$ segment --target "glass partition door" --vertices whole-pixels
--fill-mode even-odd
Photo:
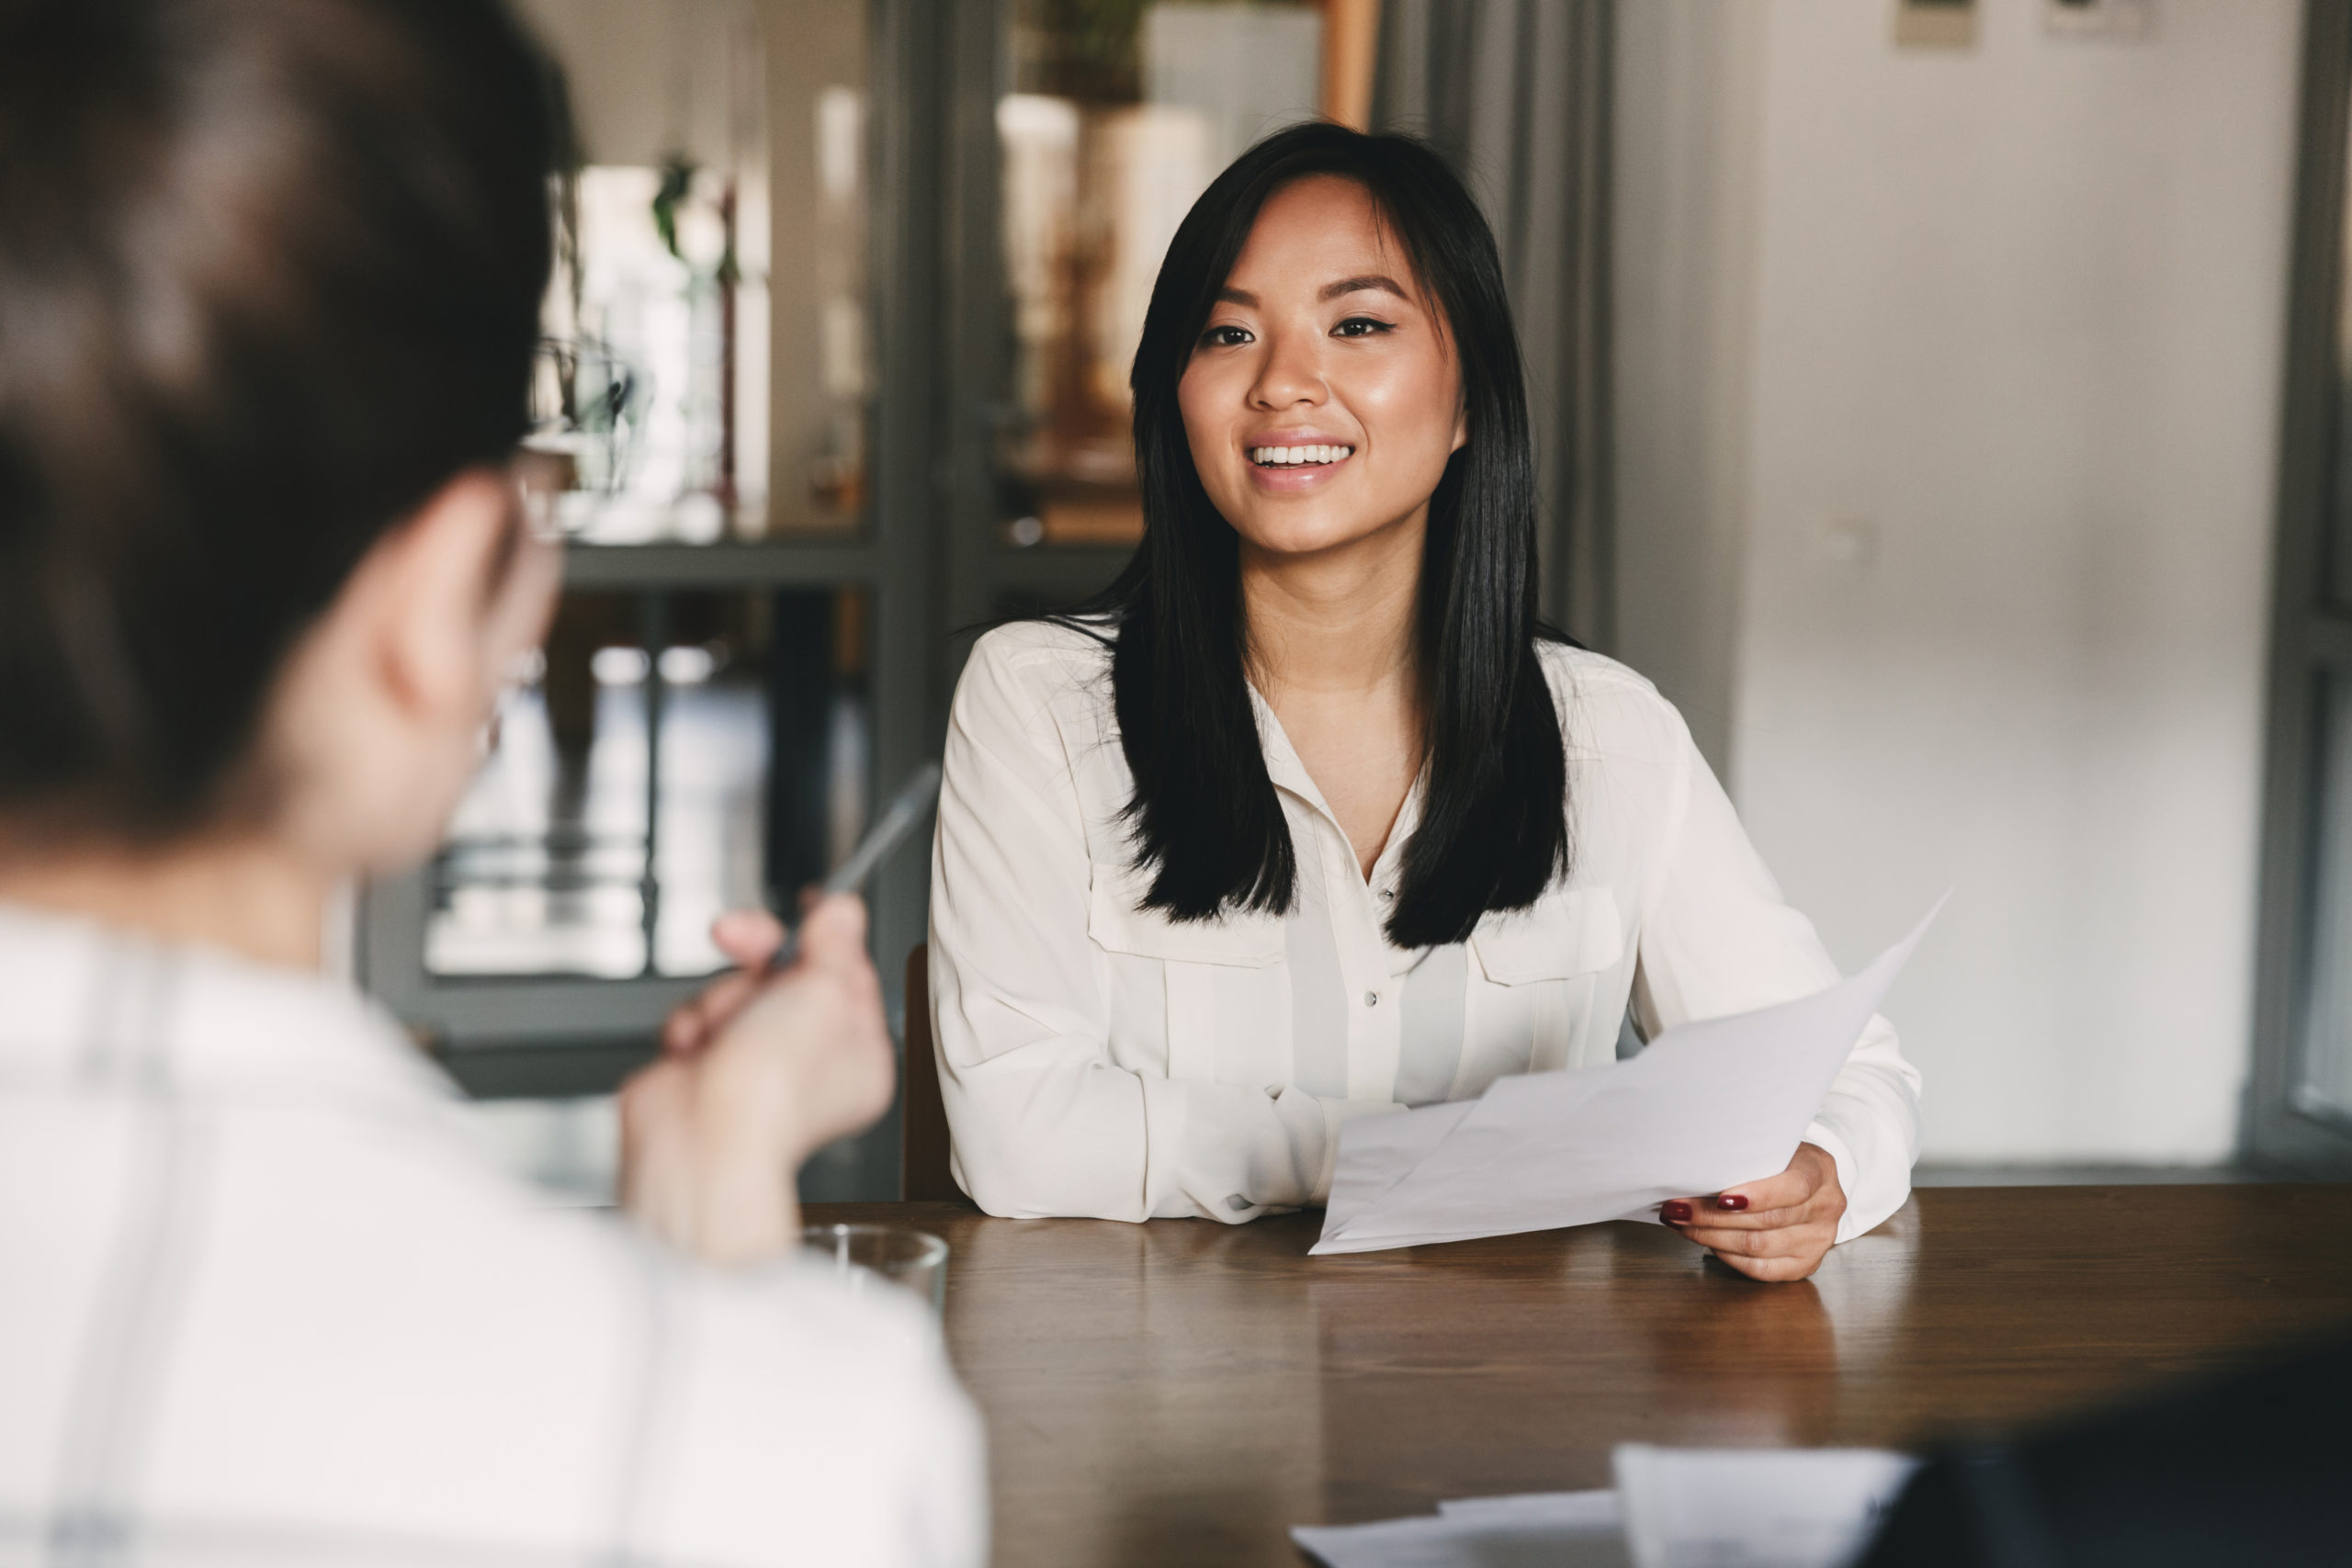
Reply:
[[[527,466],[566,536],[566,589],[543,654],[507,697],[481,773],[429,866],[368,889],[361,909],[361,976],[478,1095],[555,1099],[603,1096],[650,1051],[662,1017],[724,964],[707,932],[721,908],[760,903],[787,909],[797,889],[822,878],[861,831],[875,791],[933,750],[922,499],[877,480],[869,455],[882,415],[872,292],[911,288],[904,249],[880,272],[868,233],[901,216],[876,201],[876,89],[896,80],[876,62],[878,10],[860,0],[522,0],[521,8],[565,70],[580,139],[577,166],[555,193],[561,239],[544,321]],[[910,852],[874,888],[876,952],[890,985],[922,927],[921,853]],[[895,1190],[896,1134],[888,1126],[817,1161],[811,1195],[880,1196]],[[921,411],[931,393],[921,380],[896,392]]]

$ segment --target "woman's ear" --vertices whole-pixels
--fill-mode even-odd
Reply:
[[[457,475],[407,521],[380,538],[346,587],[347,608],[358,614],[386,695],[414,723],[467,725],[481,704],[494,636],[513,574],[521,564],[514,493],[502,473],[479,468]]]
[[[455,476],[407,519],[379,538],[294,650],[270,704],[264,750],[266,763],[286,792],[283,828],[337,874],[372,872],[406,863],[429,852],[479,762],[481,738],[505,674],[543,627],[560,570],[559,552],[525,531],[514,488],[502,470],[481,467]]]
[[[1467,412],[1465,404],[1458,409],[1450,452],[1458,452],[1466,446],[1468,434]]]

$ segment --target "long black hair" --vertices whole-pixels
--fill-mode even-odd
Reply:
[[[1120,579],[1071,618],[1114,638],[1112,675],[1122,742],[1136,784],[1126,810],[1139,868],[1153,876],[1145,905],[1182,921],[1209,919],[1234,909],[1283,912],[1294,903],[1297,857],[1265,764],[1248,687],[1237,534],[1207,497],[1192,457],[1177,392],[1195,343],[1264,203],[1303,177],[1335,175],[1362,186],[1442,316],[1456,355],[1468,434],[1430,500],[1415,631],[1429,771],[1419,823],[1403,854],[1401,887],[1385,929],[1400,947],[1461,942],[1487,911],[1529,907],[1569,864],[1562,731],[1540,660],[1537,605],[1536,492],[1521,363],[1496,244],[1474,197],[1437,154],[1420,141],[1314,122],[1280,132],[1251,147],[1210,186],[1178,229],[1158,276],[1130,378],[1146,536]]]

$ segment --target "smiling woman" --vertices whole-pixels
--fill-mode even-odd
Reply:
[[[1629,1006],[1644,1031],[1792,998],[1837,978],[1808,922],[1785,906],[1675,711],[1640,676],[1542,627],[1535,615],[1535,487],[1519,350],[1491,232],[1462,183],[1420,142],[1313,124],[1263,141],[1213,183],[1180,229],[1160,271],[1132,375],[1146,539],[1103,598],[1063,618],[999,629],[974,649],[951,718],[932,901],[934,1032],[959,1180],[992,1213],[1246,1218],[1323,1201],[1346,1120],[1476,1095],[1501,1074],[1608,1064]],[[1916,1075],[1874,1018],[1787,1168],[1728,1191],[1667,1204],[1662,1218],[1759,1279],[1809,1275],[1833,1243],[1874,1226],[1903,1202],[1917,1140]]]

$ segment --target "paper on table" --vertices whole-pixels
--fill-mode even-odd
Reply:
[[[1940,901],[1909,935],[1855,976],[1818,993],[1769,1009],[1670,1027],[1632,1060],[1585,1071],[1532,1074],[1498,1078],[1480,1099],[1345,1123],[1317,1254],[1356,1252],[1575,1225],[1618,1218],[1653,1218],[1656,1204],[1758,1179],[1783,1169],[1863,1028],[1941,907]]]
[[[1297,1527],[1291,1531],[1294,1540],[1329,1568],[1629,1568],[1614,1492],[1601,1491],[1470,1499],[1440,1503],[1440,1515],[1341,1527]]]
[[[1360,1117],[1341,1125],[1341,1151],[1336,1161],[1327,1202],[1325,1236],[1330,1235],[1330,1214],[1342,1212],[1354,1213],[1369,1208],[1416,1167],[1479,1103],[1474,1100],[1429,1105],[1405,1113]]]
[[[1576,1492],[1509,1495],[1440,1501],[1439,1515],[1447,1518],[1495,1521],[1513,1519],[1575,1532],[1607,1533],[1620,1530],[1623,1521],[1618,1495],[1613,1489]]]
[[[1620,1445],[1613,1455],[1627,1544],[1636,1568],[1841,1568],[1859,1553],[1919,1461],[1908,1456],[1875,1450],[1707,1450]]]

